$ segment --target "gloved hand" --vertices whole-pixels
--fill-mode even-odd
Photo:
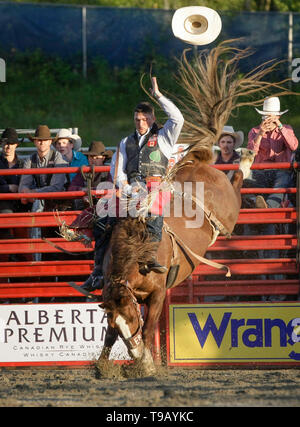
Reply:
[[[124,185],[121,189],[121,195],[125,197],[130,197],[132,193],[132,186],[128,184]]]
[[[136,199],[141,197],[141,193],[138,191],[132,191],[131,195],[129,196],[133,199]]]

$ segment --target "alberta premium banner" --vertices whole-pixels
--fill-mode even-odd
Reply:
[[[51,362],[92,361],[98,359],[104,343],[105,334],[107,327],[107,316],[97,303],[70,303],[68,304],[36,304],[0,305],[0,364],[14,363]],[[125,344],[119,337],[112,349],[110,358],[116,360],[130,360]]]

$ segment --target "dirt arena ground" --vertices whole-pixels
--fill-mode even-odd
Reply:
[[[96,372],[95,368],[84,368],[76,369],[66,368],[44,369],[36,368],[0,369],[0,407],[111,407],[217,407],[221,406],[234,407],[244,406],[251,407],[300,407],[300,369],[268,370],[209,370],[174,368],[160,368],[155,376],[147,378],[124,377],[121,372],[122,367],[118,367],[118,373],[114,372],[109,378],[104,378]]]

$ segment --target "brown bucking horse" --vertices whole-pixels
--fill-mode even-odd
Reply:
[[[233,110],[244,105],[260,105],[263,100],[262,96],[255,101],[247,101],[250,95],[276,87],[276,97],[288,93],[281,84],[285,82],[271,83],[266,82],[261,79],[272,71],[276,64],[256,68],[253,72],[243,76],[239,73],[237,65],[240,59],[250,54],[248,49],[241,50],[229,46],[231,41],[225,41],[209,52],[202,52],[199,56],[189,59],[187,50],[179,62],[179,70],[176,78],[186,94],[182,98],[177,100],[182,106],[182,112],[186,118],[180,142],[187,144],[188,150],[182,160],[174,166],[165,180],[172,192],[169,214],[165,216],[162,240],[158,249],[157,260],[168,268],[168,273],[158,274],[154,272],[142,274],[139,268],[153,256],[153,244],[149,241],[145,232],[145,217],[133,218],[129,216],[118,221],[113,230],[103,267],[105,284],[103,290],[103,307],[107,313],[108,323],[104,346],[99,359],[101,361],[108,359],[112,347],[119,335],[127,346],[129,353],[142,369],[145,376],[156,372],[151,350],[155,328],[162,311],[167,288],[176,286],[186,279],[200,262],[210,262],[204,258],[205,253],[219,233],[230,237],[237,220],[241,204],[240,190],[244,178],[252,164],[247,155],[230,182],[225,174],[211,165],[213,143],[217,141]],[[139,304],[146,304],[146,319],[142,319]],[[184,207],[189,202],[195,217],[186,214]],[[181,207],[183,212],[179,215],[173,213]],[[192,183],[187,191],[184,186],[187,183]],[[216,264],[216,268],[227,268]]]

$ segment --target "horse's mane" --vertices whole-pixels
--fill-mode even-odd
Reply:
[[[128,217],[120,219],[114,229],[111,239],[111,253],[113,261],[111,269],[111,277],[118,279],[127,278],[136,263],[145,264],[151,260],[155,254],[155,248],[157,244],[151,241],[146,230],[146,224],[142,220],[128,216]]]

